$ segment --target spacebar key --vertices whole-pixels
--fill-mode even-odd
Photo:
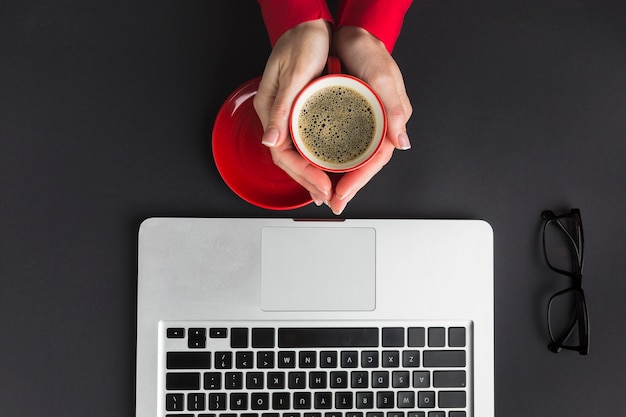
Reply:
[[[466,364],[466,352],[462,350],[426,350],[423,354],[423,363],[424,367],[464,367]]]
[[[379,347],[379,328],[361,328],[279,328],[278,333],[278,345],[282,348],[350,347]]]

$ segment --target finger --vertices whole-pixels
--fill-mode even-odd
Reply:
[[[380,82],[376,81],[371,85],[378,93],[385,107],[387,118],[387,137],[396,148],[402,150],[410,149],[411,145],[406,128],[406,124],[412,113],[412,107],[405,89],[401,74],[397,71],[394,71],[393,82]]]
[[[387,164],[391,158],[395,147],[390,141],[385,141],[375,156],[364,166],[356,170],[345,173],[336,185],[333,196],[329,203],[331,210],[337,215],[341,214],[347,205],[356,194],[360,190]]]
[[[276,165],[282,169],[292,178],[320,200],[326,202],[330,200],[332,193],[332,183],[328,174],[310,164],[294,149],[292,145],[287,146],[282,146],[278,148],[270,148],[273,160]]]
[[[262,141],[265,145],[270,147],[279,146],[287,140],[289,136],[289,119],[292,106],[294,101],[298,94],[310,81],[314,76],[314,74],[306,74],[302,72],[294,72],[290,74],[285,74],[279,82],[278,88],[267,118],[267,124]],[[267,93],[263,92],[264,96]]]

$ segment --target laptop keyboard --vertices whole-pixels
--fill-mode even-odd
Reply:
[[[198,417],[471,417],[471,391],[472,373],[471,322],[381,322],[374,326],[363,321],[259,322],[174,322],[160,322],[159,416]]]

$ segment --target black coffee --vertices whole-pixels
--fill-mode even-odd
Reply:
[[[364,96],[352,88],[340,86],[332,86],[321,89],[306,100],[298,118],[298,124],[299,134],[306,148],[319,159],[328,163],[341,164],[349,162],[356,159],[364,153],[373,140],[376,124],[372,108]]]

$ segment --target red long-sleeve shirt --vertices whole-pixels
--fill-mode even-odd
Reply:
[[[363,28],[383,42],[390,53],[393,49],[403,23],[404,16],[410,5],[412,0],[341,0],[338,6],[337,16],[334,20],[325,0],[258,0],[269,36],[271,44],[274,45],[280,36],[285,32],[300,23],[311,20],[324,19],[335,24],[335,28],[338,29],[343,26],[355,26]]]

